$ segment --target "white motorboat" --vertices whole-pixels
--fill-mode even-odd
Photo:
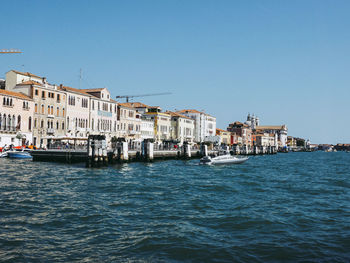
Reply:
[[[7,151],[4,151],[0,153],[0,158],[4,158],[9,156],[8,155]]]
[[[239,164],[243,163],[249,159],[249,157],[239,157],[233,156],[229,154],[224,154],[226,155],[223,155],[215,157],[206,156],[200,159],[200,164],[205,164],[209,165],[214,164]]]

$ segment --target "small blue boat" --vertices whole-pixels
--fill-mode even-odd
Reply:
[[[29,152],[25,151],[8,151],[7,154],[9,158],[23,159],[27,159],[32,158],[31,154]]]

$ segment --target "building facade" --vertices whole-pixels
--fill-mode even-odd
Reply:
[[[240,140],[242,140],[241,144],[245,146],[251,146],[252,144],[252,130],[249,126],[249,125],[236,121],[236,122],[229,124],[227,130],[236,134],[237,136],[243,138]]]
[[[194,138],[195,142],[204,142],[207,136],[208,137],[215,136],[216,134],[216,118],[207,114],[206,113],[191,109],[185,109],[183,110],[177,111],[177,113],[184,115],[194,120],[195,128]]]
[[[278,146],[279,148],[283,148],[287,146],[287,138],[288,130],[286,125],[281,125],[279,126],[257,126],[256,128],[256,132],[259,133],[264,133],[273,134],[278,142]]]
[[[24,94],[6,90],[1,89],[0,92],[0,147],[12,145],[17,146],[28,145],[32,144],[33,118],[34,103],[32,99]]]
[[[60,90],[66,93],[66,97],[65,95],[66,101],[66,131],[65,135],[67,138],[82,139],[87,139],[90,129],[90,99],[92,96],[82,90],[60,85]]]
[[[6,73],[6,90],[10,90],[16,92],[24,94],[32,99],[34,103],[33,130],[33,145],[40,147],[44,147],[52,143],[55,138],[65,137],[66,128],[65,124],[66,112],[66,93],[60,90],[59,86],[48,83],[45,77],[41,78],[31,73],[23,73],[16,71],[10,71]]]
[[[118,125],[117,127],[118,133],[117,137],[121,137],[125,138],[128,142],[133,141],[140,141],[141,137],[141,114],[137,112],[138,111],[127,103],[119,103],[118,106],[117,115]]]
[[[89,134],[100,134],[106,136],[107,141],[111,141],[111,137],[117,136],[117,108],[118,104],[116,101],[112,100],[109,91],[105,88],[98,89],[81,89],[81,91],[90,95],[91,95],[89,101],[90,117]]]
[[[185,142],[192,144],[194,140],[194,128],[195,130],[194,120],[184,115],[174,112],[168,111],[164,113],[171,115],[171,132],[170,134],[171,140],[175,141],[181,145]]]

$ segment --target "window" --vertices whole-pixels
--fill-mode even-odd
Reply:
[[[56,115],[59,116],[59,107],[57,107],[57,111]]]
[[[28,127],[29,132],[31,129],[32,122],[32,118],[30,117],[29,116]]]
[[[59,104],[60,100],[60,94],[57,94],[57,101]]]
[[[37,126],[37,119],[34,119],[34,128],[38,127]]]
[[[21,117],[20,114],[17,118],[17,122],[16,129],[19,130],[21,129]]]
[[[64,122],[62,122],[62,130],[64,130]]]
[[[44,122],[45,121],[41,120],[41,124],[40,127],[43,128],[44,126]]]
[[[65,114],[65,109],[63,107],[62,111],[62,115],[64,118]]]
[[[35,94],[37,97],[39,93],[37,89],[35,90]]]
[[[41,113],[44,114],[44,105],[40,106],[42,107]]]
[[[45,91],[42,91],[42,97],[44,100],[45,96]]]
[[[38,111],[38,106],[39,105],[35,104],[35,113],[39,112]]]

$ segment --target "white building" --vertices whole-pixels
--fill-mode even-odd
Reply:
[[[195,129],[194,120],[189,117],[186,116],[175,112],[168,111],[164,113],[170,114],[171,118],[171,139],[178,142],[181,145],[185,142],[193,143],[194,139],[194,133]]]
[[[66,93],[66,138],[77,138],[86,139],[88,136],[90,129],[89,130],[90,124],[90,100],[92,96],[82,90],[60,85],[60,89]]]
[[[209,138],[216,135],[216,118],[207,114],[206,113],[191,109],[186,109],[188,110],[183,110],[176,112],[189,117],[195,121],[195,129],[194,138],[195,142],[204,142],[205,138]]]
[[[265,134],[257,134],[256,137],[256,146],[261,146],[265,147],[270,146],[277,146],[277,136],[273,134],[263,133]]]
[[[277,140],[278,146],[280,148],[286,147],[287,145],[287,136],[288,130],[286,125],[281,125],[279,126],[257,126],[256,128],[256,132],[259,133],[264,133],[273,134]]]
[[[109,91],[105,88],[99,88],[97,89],[82,89],[80,90],[90,95],[91,95],[90,100],[90,130],[89,134],[101,134],[106,136],[107,141],[111,141],[111,137],[117,136],[117,105],[118,105],[116,101],[112,100]]]
[[[154,120],[148,119],[145,117],[141,117],[141,140],[148,139],[154,139]]]

